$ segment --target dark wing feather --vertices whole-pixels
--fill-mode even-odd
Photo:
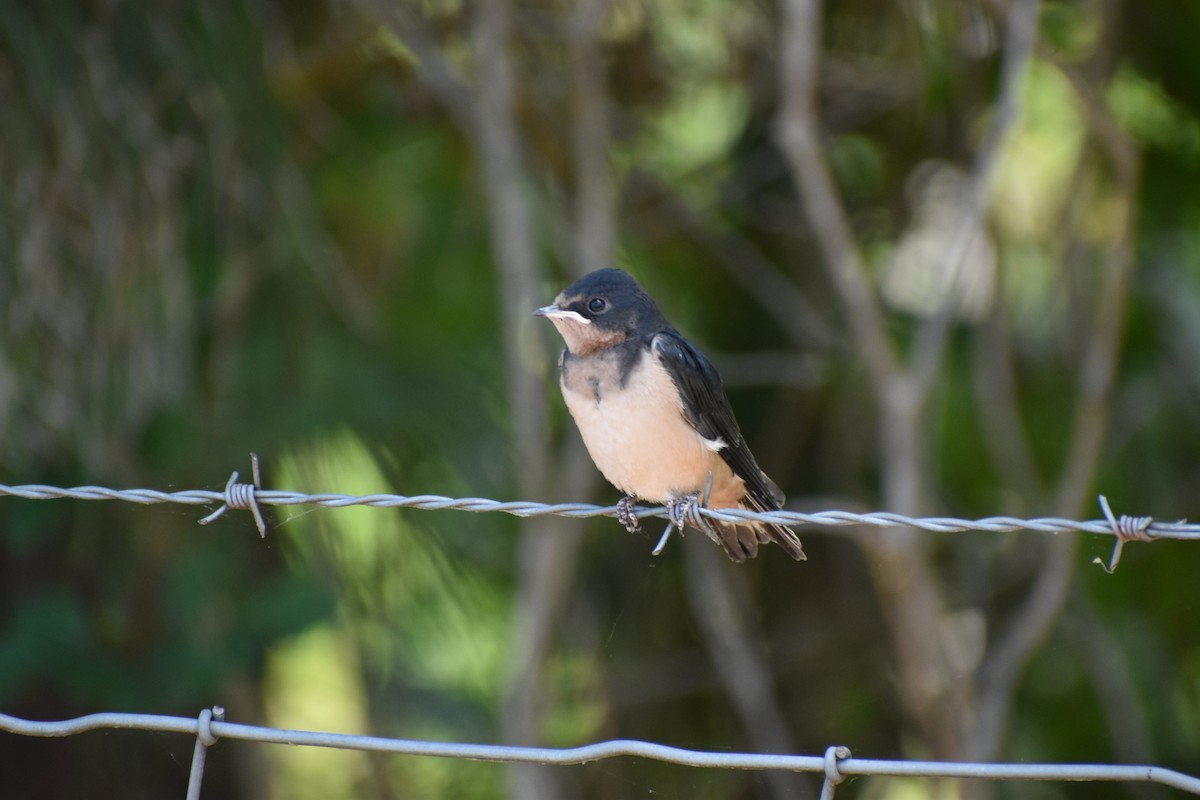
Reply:
[[[727,445],[718,452],[735,474],[744,481],[747,492],[742,504],[754,510],[766,512],[780,509],[784,500],[782,492],[759,467],[743,438],[717,371],[707,359],[674,330],[669,328],[656,333],[652,340],[652,347],[680,393],[685,416],[700,435],[709,440],[722,439]],[[793,559],[802,560],[806,558],[796,533],[786,526],[764,523],[738,525],[711,521],[719,540],[731,559],[738,562],[755,556],[758,541],[776,541]]]
[[[653,341],[653,347],[681,395],[685,415],[692,426],[707,440],[721,439],[728,445],[718,452],[735,474],[744,481],[755,507],[763,511],[779,509],[784,499],[781,492],[759,467],[741,435],[737,421],[724,392],[720,377],[710,362],[674,330],[658,332]]]

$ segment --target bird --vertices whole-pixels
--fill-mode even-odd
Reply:
[[[700,515],[697,508],[740,508],[763,512],[781,510],[785,495],[759,467],[743,437],[716,368],[664,316],[654,299],[624,270],[609,268],[590,272],[567,287],[551,303],[532,312],[551,321],[567,345],[559,358],[560,386],[565,403],[597,468],[624,496],[618,504],[618,518],[630,532],[638,530],[637,499],[667,506],[671,522],[654,552],[659,553],[674,528],[682,531],[686,522],[703,531],[736,563],[756,556],[759,543],[776,542],[795,560],[806,559],[800,540],[788,526],[764,522],[729,522]]]

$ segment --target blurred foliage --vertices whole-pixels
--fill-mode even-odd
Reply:
[[[0,475],[3,483],[219,489],[252,450],[264,456],[269,486],[299,491],[516,496],[497,271],[476,147],[447,102],[428,88],[420,59],[376,4],[242,0],[153,4],[105,0],[88,3],[0,3]],[[46,720],[105,710],[184,714],[221,703],[234,721],[455,741],[499,741],[512,662],[518,523],[502,515],[282,508],[265,542],[241,513],[200,529],[198,509],[0,499],[0,710]],[[986,229],[994,248],[998,323],[1010,344],[1021,424],[1032,449],[1031,489],[1007,480],[983,432],[977,324],[954,329],[929,425],[935,511],[971,516],[1042,513],[1067,443],[1086,321],[1111,251],[1123,240],[1121,209],[1135,203],[1135,268],[1112,411],[1095,486],[1122,512],[1200,518],[1200,62],[1196,3],[1047,1],[1018,128],[1002,158]],[[880,498],[876,416],[847,326],[775,143],[779,9],[764,3],[610,0],[601,32],[620,263],[634,271],[683,331],[716,356],[753,449],[796,503],[872,508]],[[917,181],[931,162],[968,168],[992,108],[1005,2],[826,3],[821,60],[825,152],[874,275],[881,278],[933,184]],[[1195,639],[1200,548],[1168,542],[1130,546],[1115,577],[1081,566],[1069,610],[1020,683],[1002,757],[1017,760],[1148,761],[1200,773],[1200,647]],[[544,741],[566,745],[619,736],[716,749],[753,748],[705,648],[685,595],[681,547],[651,558],[649,541],[592,520],[541,684]],[[927,755],[896,697],[894,662],[863,554],[844,536],[807,532],[808,563],[794,566],[772,551],[741,567],[797,750],[814,753],[837,741],[868,757]],[[547,300],[573,275],[569,3],[520,3],[514,17],[518,125],[529,160],[538,254],[555,269],[540,279]],[[206,797],[497,797],[506,794],[505,769],[496,765],[222,743],[210,754]],[[166,796],[181,793],[192,743],[182,738],[95,734],[54,742],[0,734],[0,797]],[[986,637],[1028,590],[1034,535],[929,537],[955,607],[955,629]],[[762,776],[623,760],[552,771],[576,797],[760,797],[772,792]],[[473,3],[410,3],[453,69],[471,83]],[[800,289],[803,339],[745,286],[751,253]],[[1123,192],[1081,85],[1136,144],[1140,181],[1134,195]],[[928,783],[864,780],[841,790],[861,797],[926,797]],[[554,396],[552,335],[538,327],[542,348],[525,356]],[[1045,786],[1037,797],[1123,797],[1120,787]],[[801,377],[784,381],[778,363],[733,353],[801,356]],[[575,436],[558,399],[551,400],[555,442]],[[898,305],[888,324],[907,343],[915,323]],[[1116,691],[1129,726],[1115,730],[1104,710]],[[1108,555],[1108,540],[1086,539],[1079,563]],[[1027,796],[1028,785],[995,786],[997,796]]]

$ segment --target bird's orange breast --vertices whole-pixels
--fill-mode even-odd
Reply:
[[[590,455],[606,479],[622,491],[652,502],[665,503],[704,489],[710,472],[713,476],[712,507],[735,505],[746,489],[718,453],[724,442],[706,440],[686,421],[675,384],[652,352],[647,351],[634,363],[622,385],[616,354],[598,354],[585,358],[572,359],[560,382],[565,401],[577,425]]]

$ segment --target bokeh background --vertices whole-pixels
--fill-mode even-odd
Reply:
[[[630,269],[719,368],[756,456],[799,509],[1096,518],[1101,491],[1120,513],[1200,518],[1200,5],[1159,0],[877,0],[745,2],[714,0],[425,0],[6,3],[0,21],[0,482],[216,490],[257,451],[271,489],[611,502],[618,496],[591,467],[555,389],[555,333],[529,313],[583,271],[614,264]],[[806,530],[807,563],[793,563],[774,547],[738,566],[696,533],[650,556],[658,528],[630,537],[612,519],[519,521],[504,515],[367,509],[274,509],[265,542],[245,512],[199,528],[200,508],[0,498],[0,710],[49,720],[106,710],[188,715],[217,703],[237,722],[438,740],[572,745],[621,736],[716,750],[816,753],[835,742],[864,757],[1152,763],[1200,773],[1200,545],[1178,542],[1130,545],[1113,576],[1090,562],[1110,556],[1111,537]],[[223,742],[210,753],[204,796],[238,798],[815,798],[818,782],[807,776],[689,769],[630,759],[551,769]],[[193,742],[179,735],[108,732],[47,741],[0,733],[0,797],[181,796]],[[1148,787],[857,779],[838,790],[850,797],[1168,797]]]

